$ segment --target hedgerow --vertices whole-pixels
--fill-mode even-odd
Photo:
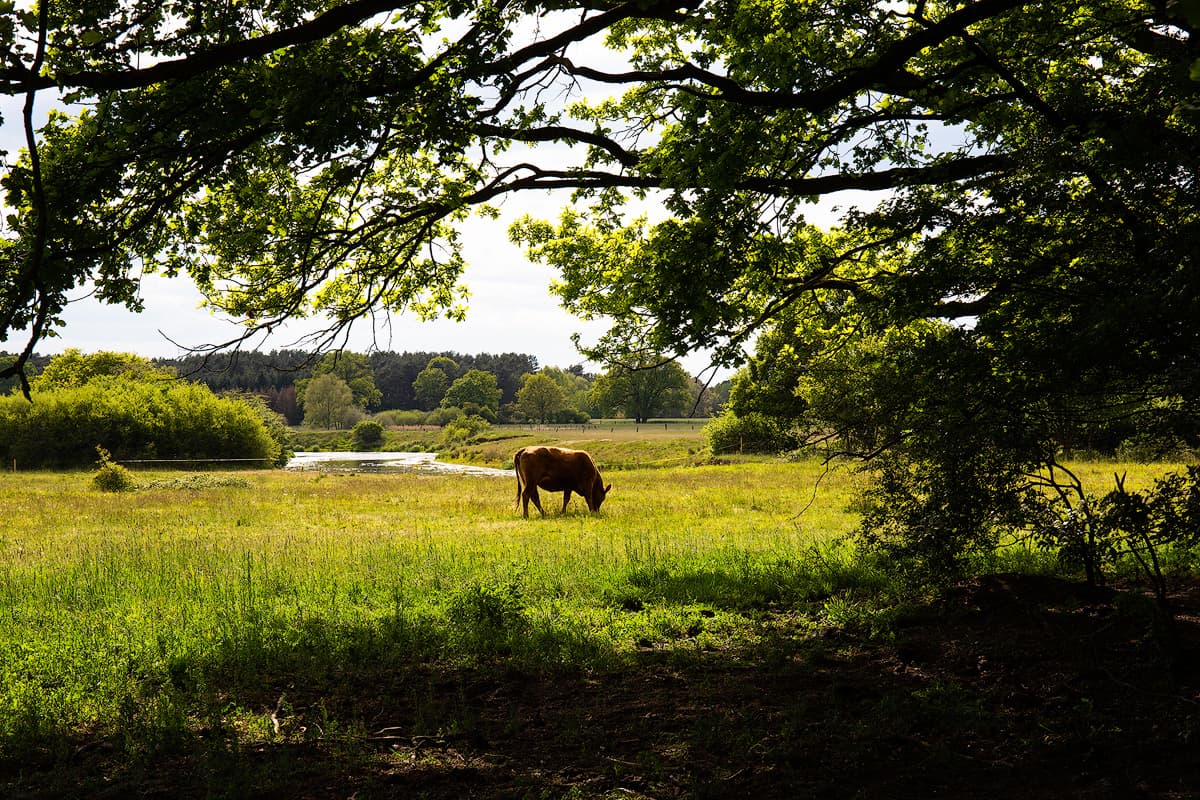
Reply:
[[[259,411],[241,399],[216,397],[206,386],[175,380],[140,380],[124,376],[102,376],[79,386],[34,393],[32,401],[16,395],[0,398],[0,450],[5,462],[24,469],[88,465],[94,462],[97,445],[109,451],[115,461],[138,459],[257,459],[264,466],[277,463],[281,456],[281,444],[270,434]]]

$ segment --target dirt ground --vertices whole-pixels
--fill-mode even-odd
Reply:
[[[0,770],[0,797],[609,798],[1165,798],[1200,798],[1200,591],[1192,589],[1174,596],[1175,623],[1168,625],[1147,599],[1125,593],[1093,591],[1055,579],[1011,575],[973,579],[906,615],[883,637],[837,629],[806,635],[784,609],[765,611],[774,636],[761,653],[709,651],[687,659],[648,648],[635,667],[611,674],[542,675],[500,670],[445,672],[422,666],[399,674],[362,674],[349,667],[322,686],[291,686],[287,707],[277,709],[278,744],[242,747],[213,735],[201,746],[149,761],[123,758],[117,743],[80,741],[69,763],[9,765]],[[330,720],[360,720],[351,731]],[[276,688],[264,688],[263,702],[269,706]]]

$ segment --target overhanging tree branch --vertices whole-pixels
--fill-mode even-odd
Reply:
[[[101,91],[121,91],[151,86],[160,83],[190,79],[223,67],[252,60],[286,48],[322,40],[342,29],[356,25],[377,15],[409,6],[392,0],[354,0],[337,6],[309,21],[291,28],[215,46],[180,59],[165,61],[140,69],[118,70],[84,70],[44,76],[39,69],[0,68],[0,87],[7,86],[6,94],[15,91],[38,91],[54,88],[80,88]]]
[[[625,85],[642,84],[660,84],[681,81],[692,81],[717,90],[713,98],[742,106],[769,109],[801,109],[816,113],[871,89],[906,91],[928,85],[925,80],[906,71],[906,65],[924,51],[938,46],[959,36],[963,30],[982,21],[1032,4],[1036,0],[979,0],[951,13],[941,20],[917,29],[888,47],[866,64],[848,69],[823,88],[797,91],[763,91],[749,88],[730,76],[717,74],[689,62],[672,68],[652,70],[636,70],[614,73],[575,64],[562,57],[554,61],[574,75],[599,82]]]

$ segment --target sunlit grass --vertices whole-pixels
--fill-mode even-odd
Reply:
[[[846,468],[828,471],[819,463],[766,463],[609,470],[613,491],[599,515],[588,514],[578,497],[563,516],[557,494],[543,498],[550,516],[524,519],[515,508],[516,480],[491,477],[250,472],[204,480],[163,473],[140,474],[138,492],[111,494],[92,489],[89,473],[0,473],[0,756],[13,757],[84,730],[123,736],[131,749],[165,747],[207,719],[241,715],[270,693],[349,670],[370,673],[418,663],[486,665],[498,659],[530,669],[610,669],[647,647],[682,652],[760,648],[762,609],[783,606],[834,622],[846,614],[857,587],[874,592],[886,579],[839,541],[858,522],[851,505],[863,477]],[[1079,469],[1096,479],[1113,471],[1112,464]],[[1162,472],[1156,467],[1138,471],[1137,481]]]
[[[1066,463],[1067,469],[1078,478],[1088,493],[1097,496],[1105,494],[1115,488],[1117,477],[1124,479],[1127,490],[1134,491],[1150,489],[1156,480],[1171,472],[1186,470],[1186,464],[1164,462],[1145,464],[1129,464],[1104,461],[1079,461]]]
[[[170,561],[170,557],[226,569],[232,555],[268,558],[273,568],[295,571],[298,578],[318,579],[333,570],[391,566],[419,573],[408,580],[435,581],[485,564],[492,570],[527,561],[553,573],[605,568],[638,559],[710,554],[732,546],[748,551],[790,550],[849,530],[854,521],[847,509],[853,477],[846,473],[817,486],[819,473],[807,465],[760,464],[743,466],[618,472],[611,478],[615,488],[601,515],[588,515],[577,497],[566,515],[557,514],[559,494],[546,497],[550,517],[525,520],[514,510],[515,482],[489,477],[430,477],[410,475],[345,475],[249,473],[243,486],[201,490],[153,489],[127,494],[106,494],[89,489],[85,474],[6,474],[0,477],[0,501],[8,524],[0,539],[0,563],[15,574],[35,574],[110,558],[136,565],[146,559]]]

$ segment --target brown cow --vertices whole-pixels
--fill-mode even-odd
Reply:
[[[563,514],[573,491],[586,500],[590,512],[598,511],[612,485],[604,486],[597,467],[589,454],[584,451],[542,446],[520,448],[514,455],[514,465],[517,477],[517,504],[523,503],[523,516],[527,518],[530,499],[541,514],[545,516],[538,493],[538,487],[551,492],[564,491]]]

